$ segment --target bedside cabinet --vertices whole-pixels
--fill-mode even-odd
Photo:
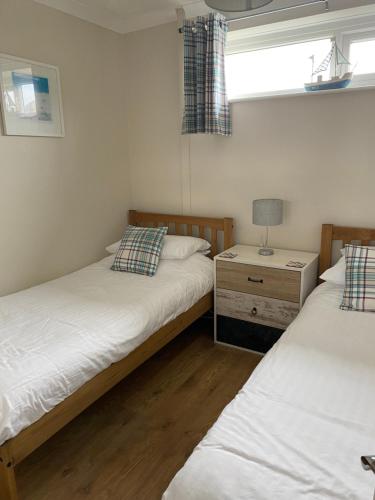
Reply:
[[[226,344],[265,354],[281,336],[283,332],[295,318],[299,312],[306,298],[317,285],[318,259],[319,254],[288,250],[275,250],[273,256],[262,256],[258,254],[259,247],[243,245],[237,245],[226,251],[238,255],[232,259],[224,258],[220,253],[215,259],[215,342]],[[305,267],[299,268],[286,266],[291,260],[305,263]]]

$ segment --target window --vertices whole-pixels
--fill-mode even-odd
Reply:
[[[375,85],[375,5],[327,13],[322,15],[229,32],[226,54],[226,77],[229,100],[237,100],[278,95],[287,95],[304,93],[304,84],[311,81],[313,64],[315,68],[329,55],[332,45],[332,40],[336,40],[343,56],[342,61],[349,60],[353,65],[341,64],[341,74],[351,70],[354,75],[350,88]],[[335,74],[334,57],[321,77],[326,80]]]
[[[293,44],[229,55],[226,58],[226,74],[228,93],[230,99],[237,96],[256,95],[267,93],[280,93],[293,90],[303,90],[305,82],[310,82],[312,70],[311,55],[315,56],[317,62],[322,62],[331,49],[331,39],[320,40]],[[323,74],[325,78],[329,78],[329,69]]]
[[[354,67],[354,74],[359,75],[375,73],[375,39],[368,39],[370,40],[353,41],[350,45],[350,54],[349,59]]]

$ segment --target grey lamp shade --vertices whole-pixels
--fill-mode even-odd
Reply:
[[[277,199],[259,199],[253,201],[253,224],[263,226],[273,226],[282,224],[283,220],[283,200]]]

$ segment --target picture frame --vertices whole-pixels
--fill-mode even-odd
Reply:
[[[65,137],[60,78],[58,67],[5,54],[0,54],[0,89],[1,93],[0,104],[4,135],[13,136],[60,137]]]

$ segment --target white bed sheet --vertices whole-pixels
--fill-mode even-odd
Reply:
[[[231,402],[176,476],[163,496],[163,500],[332,500],[372,500],[375,484],[375,476],[361,468],[360,455],[375,453],[375,313],[343,312],[338,308],[344,288],[326,283],[316,289],[307,301],[301,313],[274,347],[262,361],[236,398]]]
[[[161,327],[191,307],[213,288],[213,262],[202,254],[196,254],[185,260],[162,260],[154,277],[110,271],[113,255],[72,274],[24,291],[0,298],[0,444],[14,436],[53,408],[86,382],[111,364],[122,359]]]

